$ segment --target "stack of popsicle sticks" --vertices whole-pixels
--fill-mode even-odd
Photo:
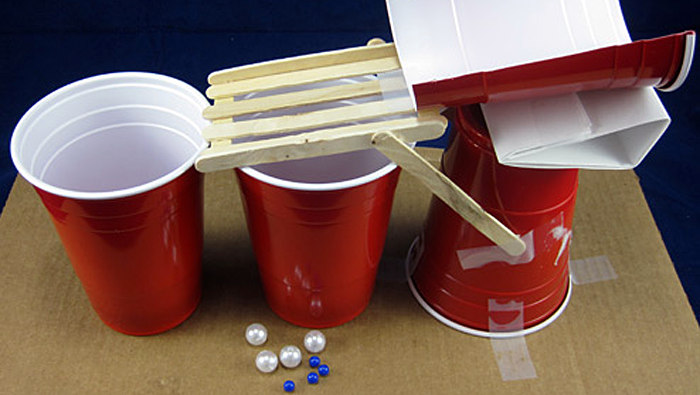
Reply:
[[[402,92],[406,88],[401,75],[390,73],[401,68],[394,44],[372,39],[368,46],[345,49],[266,62],[218,71],[210,74],[207,95],[215,104],[205,109],[203,115],[213,123],[202,131],[204,138],[210,142],[210,147],[202,152],[196,162],[197,169],[205,172],[375,148],[404,169],[418,178],[436,195],[491,240],[513,256],[525,251],[525,245],[519,237],[485,211],[472,199],[442,173],[437,170],[413,150],[408,143],[437,138],[445,132],[447,121],[436,108],[416,111],[409,95]]]

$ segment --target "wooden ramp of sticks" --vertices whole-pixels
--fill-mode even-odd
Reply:
[[[218,71],[210,74],[207,95],[215,104],[205,109],[203,115],[213,123],[203,130],[203,136],[211,144],[196,160],[198,171],[207,172],[266,163],[328,155],[371,148],[376,148],[406,171],[420,179],[430,190],[486,236],[510,254],[519,255],[525,251],[525,245],[519,237],[490,215],[449,179],[426,161],[411,148],[411,143],[441,137],[448,123],[437,109],[415,110],[400,72],[400,65],[394,44],[373,40],[365,46],[271,61]]]

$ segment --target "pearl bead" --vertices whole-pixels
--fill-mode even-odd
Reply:
[[[317,384],[319,379],[318,373],[312,372],[308,374],[307,378],[307,382],[310,384]]]
[[[301,364],[302,356],[301,351],[297,346],[289,345],[282,348],[279,354],[279,359],[282,365],[287,368],[295,368]]]
[[[246,328],[245,336],[248,343],[254,346],[258,346],[265,343],[268,335],[267,330],[262,324],[255,323],[250,325]]]
[[[325,365],[320,365],[318,368],[318,372],[320,376],[327,376],[329,373],[329,368],[328,366],[324,364]]]
[[[324,335],[320,331],[316,330],[312,330],[305,335],[304,341],[304,345],[307,350],[311,353],[318,353],[324,350],[326,343],[326,339]]]
[[[283,387],[285,392],[293,392],[295,389],[295,384],[292,380],[288,380],[284,382],[284,387]]]
[[[269,373],[273,372],[277,369],[278,363],[278,359],[276,354],[268,350],[264,350],[259,353],[256,357],[256,366],[258,370],[264,373]]]
[[[313,356],[309,359],[309,363],[310,367],[314,368],[319,366],[320,364],[320,358],[317,356]]]

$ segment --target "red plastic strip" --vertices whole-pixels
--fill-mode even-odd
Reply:
[[[685,42],[688,36],[695,35],[695,31],[686,31],[681,33],[650,39],[637,41],[623,45],[607,47],[571,55],[491,71],[468,74],[458,77],[413,85],[417,106],[421,108],[437,105],[453,107],[471,104],[532,98],[592,90],[651,86],[662,87],[670,85],[678,78],[685,54]]]

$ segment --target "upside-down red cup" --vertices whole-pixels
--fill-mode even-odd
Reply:
[[[181,81],[157,74],[130,72],[99,75],[72,83],[48,95],[29,109],[16,126],[11,143],[11,156],[20,174],[33,185],[50,215],[70,261],[94,309],[103,322],[115,330],[129,335],[149,335],[165,331],[184,321],[196,309],[201,293],[202,205],[201,175],[193,169],[194,160],[206,144],[199,133],[205,122],[200,114],[208,102],[198,91]]]
[[[366,150],[343,154],[247,167],[236,170],[241,189],[249,233],[257,261],[267,303],[276,314],[290,323],[304,327],[319,328],[336,326],[351,320],[362,312],[369,302],[383,248],[395,190],[400,169],[377,151]]]
[[[565,307],[570,290],[568,263],[578,174],[577,170],[526,169],[503,166],[496,159],[479,106],[458,108],[453,121],[453,133],[442,159],[442,171],[475,199],[486,210],[520,236],[527,246],[525,253],[516,257],[509,256],[438,199],[432,200],[424,230],[418,242],[414,244],[409,258],[415,266],[409,284],[422,306],[442,322],[462,331],[484,336],[501,337],[530,333],[551,323]]]

